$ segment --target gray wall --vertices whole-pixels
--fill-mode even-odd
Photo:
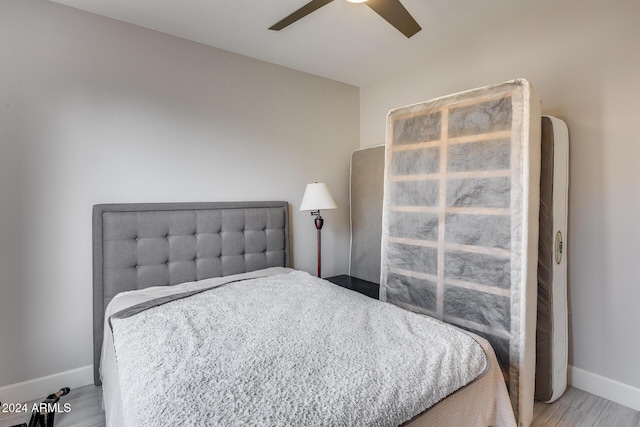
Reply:
[[[637,78],[640,73],[640,27],[638,23],[640,4],[637,0],[569,0],[557,6],[505,25],[440,56],[427,58],[419,65],[378,82],[361,87],[361,147],[384,143],[385,115],[392,108],[460,91],[521,77],[530,79],[542,100],[543,113],[557,116],[567,122],[570,133],[569,281],[570,303],[570,364],[577,368],[638,388],[640,384],[638,364],[640,349],[640,311],[637,307],[640,300],[640,280],[638,276],[638,242],[640,238],[640,162],[640,125],[638,103],[640,92]]]
[[[306,184],[315,180],[327,182],[340,209],[323,213],[324,275],[347,273],[349,252],[348,179],[350,154],[359,144],[359,92],[356,88],[41,0],[1,0],[0,7],[0,387],[92,364],[91,335],[91,207],[97,203],[185,201],[284,200],[291,202],[293,263],[299,269],[315,272],[315,229],[309,212],[297,212]]]

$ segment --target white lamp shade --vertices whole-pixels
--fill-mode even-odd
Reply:
[[[337,207],[334,200],[329,191],[328,187],[323,183],[312,183],[307,185],[300,207],[300,211],[313,211],[329,209],[336,209]]]

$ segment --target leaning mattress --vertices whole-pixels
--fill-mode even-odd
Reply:
[[[382,240],[381,299],[418,312],[424,313],[469,330],[488,339],[495,350],[507,379],[512,403],[520,425],[529,425],[532,420],[534,388],[538,237],[539,184],[540,174],[540,104],[527,80],[515,80],[392,110],[388,115],[386,140]]]
[[[567,268],[566,254],[568,205],[568,166],[569,154],[568,131],[566,124],[560,119],[549,116],[542,116],[542,163],[540,185],[540,225],[538,275],[537,335],[535,394],[536,399],[545,402],[552,402],[558,399],[566,389],[567,383],[568,351]]]

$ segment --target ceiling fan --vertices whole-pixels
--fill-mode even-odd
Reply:
[[[407,37],[408,39],[421,30],[421,28],[399,0],[347,0],[353,3],[364,3]],[[278,31],[301,19],[320,8],[332,2],[334,0],[312,0],[268,29]]]

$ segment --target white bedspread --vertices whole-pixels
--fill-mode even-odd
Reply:
[[[397,426],[417,415],[482,374],[487,366],[486,354],[475,340],[455,328],[428,317],[415,314],[386,303],[382,303],[300,272],[294,272],[263,278],[231,283],[124,318],[111,318],[125,424],[132,426],[202,425]]]

